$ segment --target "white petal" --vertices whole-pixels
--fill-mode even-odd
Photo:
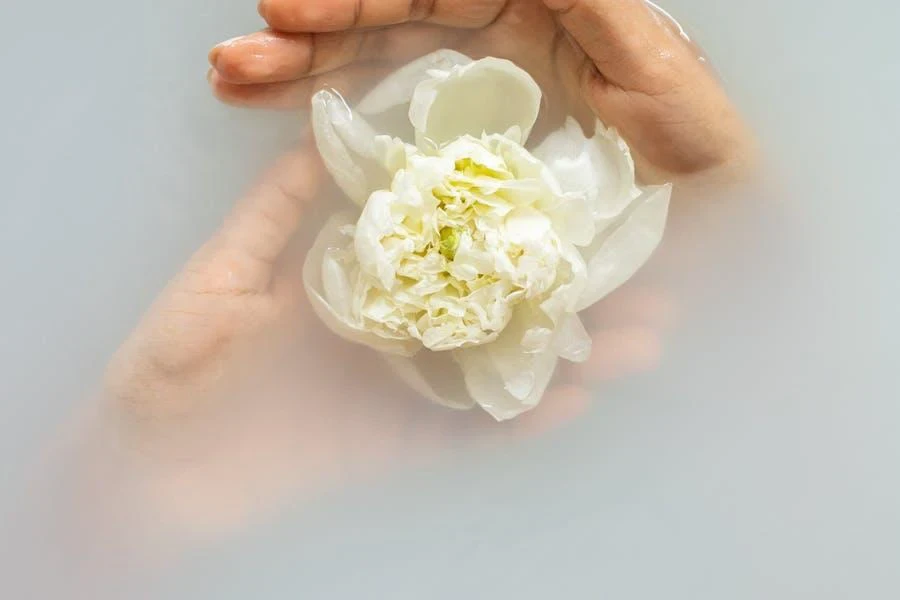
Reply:
[[[395,340],[387,339],[365,330],[359,320],[351,314],[355,294],[354,283],[358,266],[352,263],[352,237],[342,232],[342,228],[354,221],[351,213],[339,213],[327,221],[306,258],[303,271],[304,286],[312,308],[319,318],[336,334],[349,341],[365,345],[383,352],[405,356],[413,355],[422,346],[414,340]]]
[[[489,344],[455,351],[453,355],[462,370],[469,393],[481,407],[499,421],[511,419],[535,407],[540,401],[554,373],[558,360],[555,348],[549,348],[541,352],[535,352],[529,343],[533,336],[530,332],[536,325],[534,320],[539,312],[520,305],[517,309],[517,315],[496,341]]]
[[[665,226],[672,186],[666,185],[646,189],[642,197],[638,199],[623,220],[606,235],[598,237],[594,244],[583,251],[587,266],[587,286],[577,302],[576,310],[580,311],[592,305],[613,291],[632,277],[649,258],[660,242]]]
[[[578,194],[568,194],[561,199],[559,206],[549,212],[553,220],[554,228],[561,238],[577,246],[588,246],[593,240],[597,232],[590,204],[586,196]]]
[[[541,303],[540,307],[543,313],[554,325],[558,325],[568,314],[576,312],[578,303],[588,284],[588,270],[581,253],[573,245],[564,245],[560,247],[562,257],[568,265],[568,271],[566,279],[558,283],[557,287],[551,292],[550,296]]]
[[[579,317],[575,314],[570,314],[561,321],[554,340],[554,348],[560,357],[573,362],[584,362],[589,358],[592,346],[592,340]]]
[[[464,378],[458,365],[449,353],[422,350],[410,358],[391,355],[383,355],[387,362],[398,376],[414,390],[433,402],[450,408],[463,410],[471,408],[476,404],[467,391]]]
[[[390,74],[362,99],[355,107],[379,132],[411,142],[415,141],[415,132],[409,120],[409,107],[415,86],[430,77],[429,72],[435,69],[449,70],[455,66],[472,62],[469,57],[451,50],[442,49],[420,58]]]
[[[376,145],[376,133],[362,117],[351,109],[337,93],[329,90],[322,90],[312,97],[312,124],[318,149],[328,170],[338,185],[351,200],[360,205],[364,204],[372,190],[387,187],[390,181],[390,173],[383,167],[384,157],[379,155],[383,148]]]
[[[385,112],[401,105],[408,105],[418,84],[429,78],[428,72],[432,70],[441,70],[448,71],[454,67],[471,63],[472,59],[458,52],[447,49],[441,49],[419,58],[398,69],[389,75],[367,94],[363,98],[356,107],[361,114],[374,115]]]
[[[395,271],[381,242],[383,238],[394,232],[394,224],[391,212],[391,206],[395,198],[394,192],[381,190],[373,193],[365,204],[356,228],[354,243],[355,254],[362,270],[376,278],[382,285],[385,290],[391,289],[395,276]]]
[[[540,88],[529,74],[509,61],[490,57],[448,70],[433,70],[430,78],[416,86],[410,105],[409,117],[416,131],[417,144],[426,139],[438,145],[466,134],[479,137],[483,134],[503,134],[517,126],[521,141],[526,140],[537,118],[541,100]]]
[[[534,151],[535,156],[544,161],[557,178],[563,191],[585,197],[598,224],[605,224],[619,215],[641,193],[635,182],[634,164],[628,146],[615,130],[607,128],[597,120],[594,137],[586,138],[579,124],[570,117],[564,127],[550,134]]]

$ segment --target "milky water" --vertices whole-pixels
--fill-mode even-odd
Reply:
[[[0,226],[3,333],[0,349],[1,580],[20,598],[546,598],[896,598],[900,593],[900,364],[896,169],[900,131],[900,46],[894,29],[900,11],[894,3],[845,4],[674,0],[662,3],[704,48],[765,147],[767,179],[750,190],[704,200],[681,212],[670,234],[681,252],[657,265],[674,320],[657,369],[597,385],[590,408],[575,419],[526,435],[415,426],[429,408],[402,416],[379,414],[361,399],[330,412],[312,404],[326,379],[339,396],[364,388],[373,370],[348,352],[303,373],[297,399],[264,412],[240,405],[222,430],[168,423],[155,446],[177,450],[159,467],[151,457],[123,472],[107,465],[126,433],[72,444],[87,428],[106,362],[166,282],[210,235],[262,169],[297,141],[301,125],[296,115],[253,113],[223,107],[211,98],[204,78],[207,48],[220,40],[259,27],[254,2],[128,2],[13,3],[1,7],[3,69]],[[349,464],[325,459],[338,446],[341,456],[372,456]],[[302,345],[285,356],[316,362]],[[67,454],[69,448],[89,446],[83,457]],[[383,452],[398,436],[401,450]]]

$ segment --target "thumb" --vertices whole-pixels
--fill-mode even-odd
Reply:
[[[299,228],[305,209],[320,189],[323,169],[314,146],[305,143],[302,148],[284,156],[269,169],[255,186],[235,207],[206,249],[204,262],[241,263],[242,271],[250,276],[244,283],[249,288],[260,292],[268,289],[277,261]]]
[[[627,90],[650,91],[642,89],[659,74],[660,68],[668,62],[680,43],[662,23],[650,4],[642,0],[542,0],[548,8],[557,13],[561,25],[586,56],[585,65],[596,71],[607,81]]]

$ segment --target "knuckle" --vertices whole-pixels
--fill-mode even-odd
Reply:
[[[259,4],[260,15],[275,29],[280,29],[288,31],[297,31],[310,29],[316,30],[326,26],[334,20],[335,11],[327,3],[314,1],[300,2],[288,2],[281,0],[261,0]]]

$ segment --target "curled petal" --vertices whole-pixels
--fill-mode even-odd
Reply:
[[[352,251],[352,237],[344,232],[354,221],[351,213],[339,213],[327,221],[306,258],[303,271],[304,286],[311,305],[315,313],[334,333],[351,342],[362,344],[386,353],[410,357],[422,346],[414,340],[385,338],[366,330],[360,318],[354,315],[354,306],[358,292],[356,285],[359,269]]]
[[[579,317],[575,314],[569,314],[560,323],[554,339],[554,349],[561,358],[574,362],[584,362],[589,358],[592,347],[592,340]]]
[[[458,52],[447,49],[441,49],[419,58],[396,70],[383,80],[362,99],[357,106],[357,110],[362,114],[369,115],[375,115],[383,113],[400,106],[408,107],[416,87],[423,81],[429,78],[429,71],[435,70],[450,71],[453,67],[465,65],[471,63],[472,59]]]
[[[628,146],[615,130],[606,128],[600,121],[596,123],[594,137],[586,138],[579,124],[570,117],[564,127],[550,134],[534,151],[535,156],[544,161],[559,181],[563,192],[584,197],[598,225],[606,225],[621,214],[641,193],[635,182],[635,172],[633,160]]]
[[[598,236],[594,243],[583,251],[587,264],[587,285],[577,303],[576,310],[580,311],[592,305],[613,291],[632,277],[635,273],[649,258],[660,242],[665,226],[672,189],[671,185],[648,188],[618,223],[612,226],[607,235]]]
[[[364,204],[372,190],[387,187],[390,181],[390,173],[384,168],[384,151],[376,142],[376,133],[360,115],[351,109],[335,91],[323,90],[313,96],[311,121],[318,149],[325,165],[338,185],[350,199],[360,206]]]
[[[377,279],[385,290],[391,290],[395,276],[395,271],[392,263],[381,243],[382,238],[391,234],[394,230],[394,223],[391,211],[391,205],[395,199],[395,195],[391,191],[380,190],[373,193],[365,205],[357,225],[354,240],[355,257],[363,270]]]
[[[578,303],[589,283],[588,276],[588,268],[581,253],[573,245],[565,244],[561,247],[561,255],[568,266],[565,270],[556,287],[545,300],[541,302],[540,307],[544,315],[556,326],[569,314],[578,311]]]
[[[430,78],[420,83],[415,89],[409,108],[409,118],[416,131],[417,143],[424,148],[426,140],[439,145],[466,134],[479,137],[483,134],[512,134],[522,142],[526,140],[537,118],[541,100],[541,90],[529,74],[508,60],[490,57],[447,70],[432,70]]]
[[[558,361],[556,348],[552,346],[536,352],[531,342],[534,335],[535,318],[540,320],[539,311],[520,306],[517,315],[496,341],[489,344],[455,351],[453,355],[462,371],[469,394],[481,407],[499,421],[508,420],[532,409],[539,403],[553,375]]]
[[[458,365],[448,353],[421,351],[409,358],[393,355],[384,355],[385,359],[397,375],[411,388],[433,402],[454,409],[465,410],[473,407],[475,402],[467,391],[464,379]]]
[[[577,246],[586,246],[591,243],[597,232],[591,206],[584,195],[570,194],[562,197],[558,206],[548,210],[554,224],[554,228],[562,238]]]

